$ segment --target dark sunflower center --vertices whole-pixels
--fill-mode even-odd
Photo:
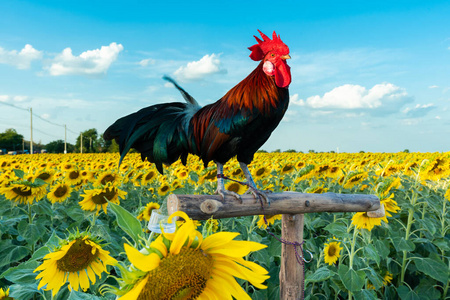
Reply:
[[[20,196],[31,196],[32,194],[32,192],[30,188],[26,187],[15,187],[12,189],[14,193]]]
[[[240,189],[240,185],[237,183],[234,183],[230,184],[227,188],[227,190],[237,193],[238,193]]]
[[[217,174],[217,172],[218,171],[214,170],[209,172],[205,175],[205,179],[211,180],[215,178],[216,178]]]
[[[353,177],[348,181],[350,182],[354,183],[352,182],[357,182],[361,180],[362,178],[362,176],[358,175],[357,175]]]
[[[145,180],[151,180],[155,175],[156,174],[152,171],[153,172],[149,172],[145,177]]]
[[[177,255],[170,254],[162,260],[159,266],[148,274],[149,278],[145,286],[138,297],[138,300],[150,299],[173,300],[187,300],[196,299],[203,291],[206,286],[207,281],[210,277],[213,266],[213,259],[200,250],[189,248],[185,248]]]
[[[63,185],[65,186],[60,186],[55,190],[54,195],[59,198],[60,198],[66,195],[68,191],[68,190],[67,186]]]
[[[289,172],[294,168],[292,166],[288,165],[287,165],[283,167],[282,172]]]
[[[161,188],[161,192],[166,192],[169,188],[170,187],[166,185]]]
[[[106,185],[108,182],[112,182],[116,179],[115,178],[112,174],[107,174],[106,176],[102,178],[101,183],[102,185]]]
[[[332,244],[328,249],[328,255],[330,256],[334,256],[336,253],[336,249]]]
[[[39,178],[45,181],[46,180],[50,178],[52,176],[48,173],[45,172],[40,174],[36,177]]]
[[[72,180],[78,179],[80,176],[80,175],[79,171],[71,171],[69,174],[69,178]]]
[[[240,175],[242,172],[242,170],[241,169],[237,169],[233,171],[232,174],[234,176]]]
[[[61,259],[57,261],[57,265],[58,269],[64,272],[75,272],[83,270],[89,266],[98,256],[98,251],[95,252],[95,254],[92,254],[92,246],[88,244],[82,239],[77,239],[72,245],[67,252]]]
[[[261,168],[257,170],[256,175],[256,176],[260,176],[264,174],[265,173],[265,169],[263,168]]]
[[[107,203],[107,200],[112,200],[116,194],[116,189],[114,188],[106,188],[105,191],[103,191],[99,194],[92,197],[92,201],[96,204],[102,205],[103,204]]]

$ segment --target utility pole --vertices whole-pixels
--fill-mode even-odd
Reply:
[[[64,128],[65,128],[65,132],[64,147],[64,154],[67,154],[67,142],[66,144],[67,136],[67,128],[65,123]]]
[[[81,131],[80,146],[80,153],[83,153],[83,134]]]
[[[30,106],[30,132],[31,130],[30,137],[30,154],[33,154],[33,132],[32,115],[32,109]]]

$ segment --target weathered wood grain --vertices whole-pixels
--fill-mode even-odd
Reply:
[[[374,211],[380,208],[380,199],[374,195],[360,194],[338,194],[334,193],[314,194],[291,192],[284,192],[282,193],[275,193],[267,195],[271,201],[270,206],[266,203],[262,206],[260,201],[255,199],[252,195],[242,195],[242,204],[235,197],[225,197],[225,199],[218,195],[180,195],[172,194],[168,196],[167,201],[168,211],[169,215],[176,211],[183,211],[188,214],[191,219],[202,220],[209,219],[212,215],[215,219],[264,214],[266,215],[287,214],[298,214],[316,212],[363,212]]]

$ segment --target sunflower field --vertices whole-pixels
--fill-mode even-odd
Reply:
[[[267,216],[267,224],[260,216],[201,221],[192,220],[181,212],[177,214],[176,232],[158,234],[148,230],[147,225],[153,210],[164,207],[167,194],[214,194],[216,187],[216,167],[212,164],[205,168],[195,156],[189,157],[187,167],[178,162],[165,168],[165,175],[160,175],[152,163],[142,162],[138,154],[128,154],[118,167],[119,154],[48,154],[0,156],[0,299],[233,299],[279,299],[279,279],[281,244],[268,231],[281,236],[281,216]],[[305,264],[305,299],[450,299],[450,153],[403,153],[257,153],[250,169],[259,188],[279,192],[375,194],[379,197],[386,210],[386,217],[373,219],[365,213],[305,213],[304,239],[305,259],[312,253],[312,260]],[[239,180],[245,179],[237,161],[233,160],[225,164],[224,175]],[[226,183],[226,188],[241,194],[246,192],[246,187],[231,181]]]

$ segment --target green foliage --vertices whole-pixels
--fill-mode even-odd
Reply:
[[[5,149],[8,151],[13,151],[20,150],[22,149],[23,135],[17,133],[15,129],[9,128],[11,129],[6,129],[4,133],[0,133],[0,149]]]
[[[57,140],[49,143],[45,146],[45,150],[46,149],[48,153],[64,153],[64,152],[66,148],[67,153],[71,153],[74,152],[75,148],[73,144],[68,143],[65,146],[65,144],[64,140]]]

